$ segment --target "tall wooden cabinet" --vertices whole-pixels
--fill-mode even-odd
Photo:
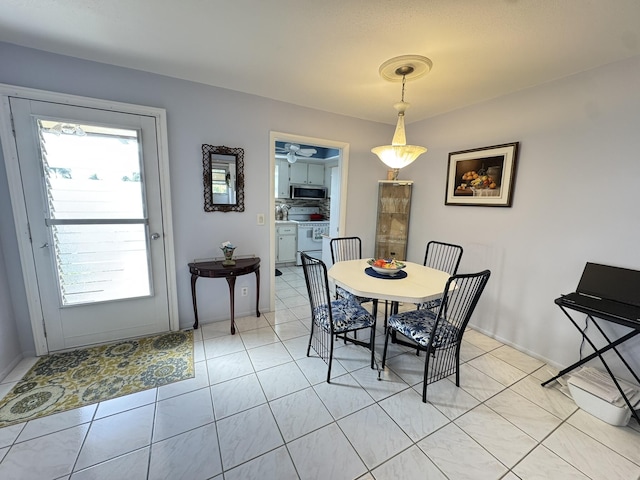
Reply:
[[[398,260],[406,260],[408,233],[411,202],[412,186],[413,182],[397,180],[387,181],[379,180],[378,196],[377,225],[376,229],[375,248],[376,258],[394,258]]]

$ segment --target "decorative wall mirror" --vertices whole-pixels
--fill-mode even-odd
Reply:
[[[203,162],[204,208],[206,212],[219,211],[227,212],[232,211],[244,212],[244,150],[240,148],[231,148],[224,146],[215,146],[202,144]]]

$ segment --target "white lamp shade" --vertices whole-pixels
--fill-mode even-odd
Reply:
[[[420,146],[406,145],[406,140],[404,120],[404,112],[409,105],[404,102],[400,102],[393,106],[399,111],[397,123],[392,141],[392,145],[379,146],[371,149],[372,153],[376,154],[380,159],[384,163],[390,168],[395,169],[399,169],[408,165],[418,158],[419,156],[427,151],[427,148]]]
[[[421,146],[407,145],[386,145],[373,148],[371,151],[379,157],[382,162],[386,164],[389,168],[396,169],[402,168],[408,165],[418,158],[422,154],[426,152],[427,148]]]

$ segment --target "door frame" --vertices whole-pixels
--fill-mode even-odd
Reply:
[[[37,101],[51,102],[60,104],[154,117],[157,135],[156,140],[158,154],[164,243],[164,249],[170,330],[174,331],[179,329],[176,275],[170,189],[166,113],[164,109],[105,100],[2,84],[0,84],[0,137],[9,187],[14,222],[32,332],[37,356],[48,354],[42,307],[38,293],[36,272],[26,207],[24,200],[25,196],[20,173],[17,148],[13,132],[13,124],[10,112],[9,98],[14,97]]]
[[[270,282],[270,311],[275,311],[275,250],[276,246],[275,239],[275,147],[277,141],[338,149],[341,151],[339,162],[339,166],[341,173],[339,215],[340,215],[339,226],[339,232],[346,232],[346,208],[348,174],[349,152],[349,143],[307,136],[274,131],[270,131],[269,145],[270,165],[270,187],[269,191],[270,195],[270,211],[273,216],[274,220],[270,222],[270,232],[269,236],[270,248],[269,276]]]

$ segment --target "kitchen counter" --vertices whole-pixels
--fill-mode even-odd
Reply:
[[[290,220],[275,220],[275,224],[278,225],[295,224],[299,223],[298,222]]]

